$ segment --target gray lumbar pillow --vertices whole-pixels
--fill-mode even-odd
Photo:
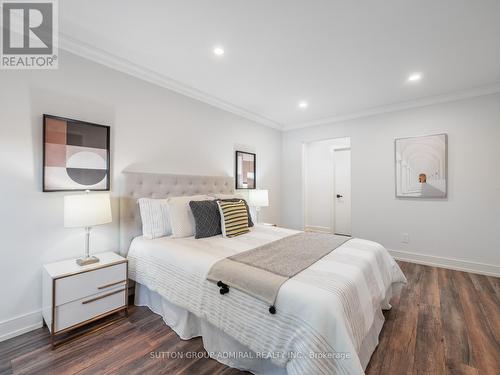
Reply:
[[[209,201],[191,201],[189,204],[195,220],[195,239],[210,237],[222,234],[220,212],[217,204],[215,200],[211,200]]]

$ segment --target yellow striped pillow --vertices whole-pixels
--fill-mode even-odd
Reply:
[[[249,232],[248,219],[248,214],[246,206],[243,201],[236,202],[222,201],[218,201],[217,204],[218,204],[221,218],[221,223],[222,233],[224,237],[232,237],[240,235]]]

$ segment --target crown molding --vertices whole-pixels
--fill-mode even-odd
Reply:
[[[171,90],[183,95],[210,105],[263,125],[279,130],[283,130],[283,126],[275,121],[232,104],[219,98],[187,85],[173,79],[150,69],[146,68],[121,57],[112,54],[108,52],[64,34],[60,32],[59,39],[59,48],[66,51],[92,61],[137,78]]]
[[[178,81],[152,70],[93,46],[62,33],[59,34],[59,48],[84,58],[137,78],[171,90],[183,95],[210,105],[260,124],[282,131],[287,131],[316,126],[336,123],[383,114],[449,102],[457,101],[476,97],[500,93],[500,82],[457,92],[386,105],[341,115],[331,116],[308,122],[281,124],[257,113],[252,112]]]
[[[368,109],[343,115],[328,117],[313,121],[293,124],[285,124],[282,131],[287,131],[321,125],[331,124],[388,113],[401,111],[409,109],[456,101],[482,96],[500,93],[500,82],[471,89],[442,95],[427,97],[415,100],[387,105]]]

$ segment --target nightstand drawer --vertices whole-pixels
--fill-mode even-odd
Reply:
[[[56,307],[55,312],[55,323],[54,332],[56,333],[68,328],[85,322],[89,320],[100,316],[109,312],[126,306],[126,287],[120,286],[106,292],[95,295],[78,300]]]
[[[119,286],[125,287],[127,276],[127,265],[125,262],[115,265],[96,269],[78,274],[56,279],[55,298],[55,306],[60,306],[72,301],[80,300],[80,299],[113,289]]]

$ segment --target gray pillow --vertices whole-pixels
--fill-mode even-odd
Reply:
[[[221,219],[219,209],[216,200],[210,200],[208,201],[190,201],[189,204],[195,220],[195,239],[210,237],[222,234],[221,225]]]

